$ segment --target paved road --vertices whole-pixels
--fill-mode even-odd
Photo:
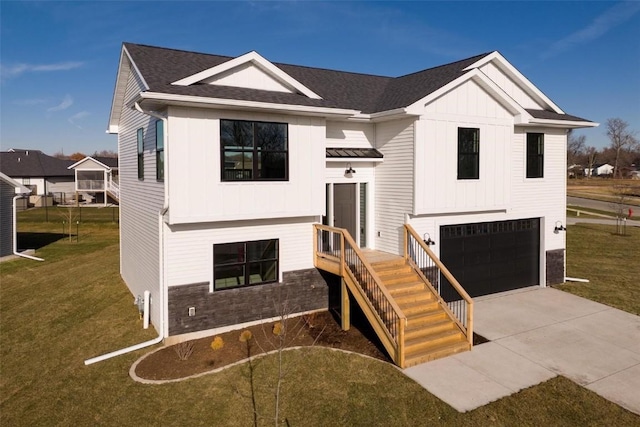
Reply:
[[[575,197],[567,196],[567,205],[577,206],[599,210],[605,211],[614,212],[615,203],[609,202],[601,201]],[[640,218],[640,207],[626,204],[623,204],[625,213],[627,213],[630,207],[634,212],[634,216],[637,214]]]

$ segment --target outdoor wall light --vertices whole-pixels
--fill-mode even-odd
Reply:
[[[350,175],[357,172],[353,169],[351,165],[351,163],[347,163],[346,167],[348,168],[345,171],[345,175]]]
[[[566,227],[564,227],[561,221],[556,221],[554,231],[554,233],[558,233],[561,231],[566,231]]]
[[[428,246],[435,245],[435,241],[433,241],[430,237],[429,233],[425,233],[423,236],[423,240],[426,245]]]

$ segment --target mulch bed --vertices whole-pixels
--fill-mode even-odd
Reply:
[[[282,335],[278,336],[273,333],[275,322],[271,322],[217,335],[222,338],[224,344],[221,348],[214,351],[211,346],[214,336],[189,341],[193,346],[193,351],[187,360],[180,360],[177,351],[180,346],[186,347],[186,343],[166,347],[149,355],[138,363],[135,372],[137,376],[150,380],[162,380],[182,378],[219,368],[262,353],[275,350]],[[342,332],[338,317],[330,312],[326,311],[298,317],[287,319],[286,338],[284,346],[288,347],[316,345],[351,351],[392,363],[375,334],[364,318],[353,314],[351,330]],[[241,334],[247,330],[251,332],[252,338],[244,343],[240,341]]]

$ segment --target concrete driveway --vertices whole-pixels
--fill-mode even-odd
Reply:
[[[562,375],[631,411],[640,415],[640,317],[555,289],[535,287],[475,299],[475,331],[492,342],[475,346],[472,351],[408,368],[403,372],[429,391],[462,413],[468,411],[549,379],[557,375]]]

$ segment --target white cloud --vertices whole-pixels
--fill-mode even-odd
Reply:
[[[74,103],[73,99],[70,95],[66,95],[62,101],[61,102],[61,103],[56,106],[48,108],[46,112],[55,112],[65,110],[70,107]]]
[[[90,113],[86,111],[82,111],[82,112],[77,113],[72,116],[68,118],[68,122],[75,126],[79,129],[83,129],[77,122],[86,117],[90,115]]]
[[[606,34],[609,30],[626,21],[640,11],[640,2],[622,2],[608,9],[600,15],[595,18],[589,25],[553,43],[541,56],[546,59],[555,56],[572,48],[577,45],[589,42],[597,39]]]
[[[68,61],[66,62],[48,64],[29,64],[23,63],[8,65],[0,64],[0,75],[3,80],[10,78],[16,77],[28,72],[42,72],[61,71],[65,71],[78,68],[84,65],[84,62],[76,61]]]

